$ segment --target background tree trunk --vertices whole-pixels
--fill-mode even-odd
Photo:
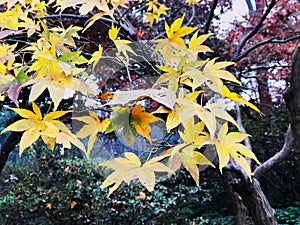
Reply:
[[[14,148],[20,141],[22,133],[20,132],[11,132],[7,138],[6,139],[2,146],[0,144],[0,174],[1,174],[6,164],[10,153],[11,153]],[[15,116],[8,121],[7,124],[10,124],[22,118],[19,116]]]
[[[259,95],[260,103],[262,107],[262,112],[266,115],[270,113],[271,112],[272,104],[273,104],[272,101],[268,84],[268,72],[266,68],[260,68],[262,69],[258,69],[258,91]]]
[[[224,183],[229,185],[229,191],[235,192],[236,196],[234,205],[236,212],[236,225],[245,225],[249,224],[246,212],[241,205],[242,203],[246,206],[253,221],[255,225],[278,225],[277,220],[275,216],[275,210],[271,206],[269,202],[261,188],[259,181],[255,177],[251,183],[247,176],[244,172],[235,162],[231,162],[224,170],[223,175]]]
[[[287,89],[284,95],[284,98],[288,107],[290,115],[290,120],[292,132],[294,139],[295,148],[295,152],[298,164],[299,174],[300,172],[300,138],[299,140],[300,134],[300,42],[298,42],[292,57],[292,68],[290,80],[290,85]]]
[[[230,184],[228,179],[224,179],[226,177],[222,176],[222,180],[226,190],[227,191],[230,202],[231,203],[234,214],[235,221],[235,225],[244,225],[249,224],[249,212],[247,208],[243,203],[241,197],[232,189],[232,185]]]
[[[1,146],[0,151],[0,174],[1,174],[5,166],[8,159],[9,155],[17,144],[20,142],[21,136],[22,133],[18,132],[12,132],[5,141],[5,143]]]

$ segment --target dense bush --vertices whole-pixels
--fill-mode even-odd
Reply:
[[[295,206],[291,206],[287,208],[281,209],[277,209],[276,212],[278,221],[280,225],[299,225],[300,223],[300,204],[295,204]]]
[[[172,179],[160,182],[154,192],[150,193],[136,185],[124,185],[111,197],[107,199],[107,192],[99,188],[102,178],[99,174],[95,172],[93,167],[84,160],[75,159],[77,160],[64,159],[60,156],[51,152],[46,155],[40,155],[37,160],[28,160],[26,166],[15,165],[9,164],[2,175],[0,203],[0,224],[6,225],[20,224],[24,225],[29,224],[127,224],[188,224],[190,220],[198,216],[200,212],[197,206],[206,201],[210,201],[210,194],[192,183],[188,186],[189,181],[184,184],[179,184],[178,179],[182,179],[186,175],[182,173]]]

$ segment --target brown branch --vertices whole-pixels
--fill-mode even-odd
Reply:
[[[134,41],[139,41],[139,39],[135,33],[134,30],[131,29],[127,26],[117,21],[105,17],[101,17],[99,20],[106,23],[106,24],[110,23],[109,24],[115,23],[114,24],[121,27],[129,36]],[[54,14],[52,15],[44,16],[39,19],[43,19],[60,18],[70,18],[84,20],[88,19],[92,16],[84,15],[66,14]],[[124,36],[128,38],[127,34],[126,36],[125,34]]]
[[[270,12],[277,2],[276,0],[272,0],[270,4],[269,5],[258,23],[253,30],[252,30],[243,38],[239,44],[235,53],[234,54],[232,59],[230,60],[235,62],[239,60],[235,60],[238,58],[241,51],[244,46],[248,40],[252,38],[259,30],[263,24],[263,23]]]
[[[207,34],[209,30],[214,14],[214,12],[217,6],[218,0],[214,0],[214,2],[213,2],[211,10],[207,21],[204,28],[204,34]]]
[[[281,150],[272,157],[266,161],[254,170],[254,175],[252,175],[258,179],[265,173],[281,162],[288,157],[291,152],[292,146],[294,140],[291,129],[291,125],[289,125],[287,132],[287,133],[284,144]]]
[[[232,61],[236,62],[239,61],[247,56],[250,52],[259,47],[266,44],[273,43],[285,43],[299,39],[300,39],[300,35],[298,35],[285,39],[281,40],[273,39],[268,39],[260,42],[252,46],[246,50],[240,55],[235,57],[233,57]]]
[[[292,56],[292,68],[290,78],[290,84],[288,88],[286,90],[284,94],[284,98],[289,110],[289,114],[292,132],[294,139],[295,149],[295,153],[297,160],[299,172],[300,174],[300,143],[299,139],[300,135],[300,100],[299,102],[300,96],[300,45],[300,41],[299,41],[296,47]]]

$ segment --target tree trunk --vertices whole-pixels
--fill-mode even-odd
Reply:
[[[284,98],[288,107],[290,115],[290,120],[292,132],[294,139],[295,148],[295,152],[298,164],[299,174],[300,172],[300,139],[299,141],[300,133],[300,42],[298,42],[292,57],[292,68],[290,80],[290,85],[287,89],[284,94]]]
[[[259,95],[260,103],[262,107],[262,112],[267,115],[268,114],[271,112],[272,105],[272,101],[268,84],[268,71],[264,68],[258,70],[258,91]]]
[[[232,189],[232,185],[230,184],[228,179],[224,179],[224,176],[222,176],[223,180],[222,180],[229,197],[232,207],[235,219],[235,225],[244,225],[249,224],[249,211],[248,211],[246,206],[244,205],[240,196]]]
[[[275,216],[275,211],[270,205],[268,201],[261,188],[260,184],[256,178],[253,178],[253,180],[251,184],[247,188],[240,190],[239,189],[239,193],[243,201],[243,202],[250,212],[251,218],[252,216],[253,222],[257,225],[276,225],[278,224]]]
[[[252,182],[249,181],[242,170],[238,167],[236,165],[232,165],[225,170],[223,176],[223,180],[230,185],[230,189],[236,193],[237,195],[235,206],[238,206],[242,202],[247,208],[252,218],[255,225],[278,225],[275,215],[275,210],[270,206],[269,202],[263,192],[260,185],[258,180],[255,178],[253,178]],[[237,217],[241,217],[236,219],[236,225],[244,225],[249,224],[247,218],[244,218],[246,214],[244,210],[239,212],[240,208],[236,208]]]
[[[0,174],[1,174],[6,164],[7,160],[9,156],[9,155],[16,145],[17,144],[20,142],[21,136],[22,133],[18,132],[14,132],[10,134],[3,145],[1,146],[0,151]]]
[[[1,146],[0,144],[0,174],[1,174],[5,166],[10,153],[14,148],[20,141],[22,133],[20,132],[12,132],[6,139],[3,145]],[[18,116],[12,117],[14,118],[9,119],[8,124],[10,124],[20,119],[21,117],[17,115]]]

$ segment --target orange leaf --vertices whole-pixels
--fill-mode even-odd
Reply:
[[[73,201],[70,203],[70,208],[73,209],[77,204],[77,202]]]
[[[142,136],[146,138],[149,142],[151,142],[150,135],[151,128],[149,124],[157,121],[160,120],[160,119],[156,117],[149,113],[143,111],[143,109],[141,105],[139,104],[132,109],[131,114],[131,122],[137,132],[138,133]]]

